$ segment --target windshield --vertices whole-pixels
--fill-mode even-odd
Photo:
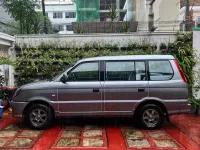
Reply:
[[[53,81],[60,77],[61,76],[65,73],[67,73],[68,69],[69,70],[75,65],[73,65],[67,69],[66,70],[66,71],[61,71],[51,80]],[[59,78],[59,80],[60,80],[60,79]]]
[[[59,76],[62,76],[60,75],[64,73],[64,71],[60,71],[56,76],[52,78],[52,81],[56,80]]]

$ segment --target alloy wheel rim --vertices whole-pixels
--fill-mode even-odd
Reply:
[[[32,111],[30,115],[30,119],[33,125],[36,127],[42,126],[44,123],[45,125],[45,123],[47,119],[47,114],[44,110],[40,109],[36,109]]]
[[[142,116],[143,121],[146,125],[148,127],[155,127],[158,123],[160,119],[160,116],[157,110],[153,109],[149,109],[145,110],[145,112],[143,114],[143,118]]]

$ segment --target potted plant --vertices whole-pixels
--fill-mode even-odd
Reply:
[[[3,105],[5,110],[9,105],[9,101],[8,103],[9,97],[9,91],[13,88],[9,87],[5,87],[4,85],[5,79],[3,75],[0,75],[0,99],[2,103],[1,102],[2,107]],[[11,61],[6,57],[1,55],[0,58],[0,65],[11,65],[13,64],[12,61]]]
[[[5,81],[4,77],[2,76],[4,75],[0,75],[0,96],[1,106],[4,106],[4,109],[8,104],[8,103],[6,99],[6,93],[4,88],[3,85]]]

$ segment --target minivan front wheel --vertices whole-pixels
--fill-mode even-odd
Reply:
[[[153,129],[157,129],[161,127],[164,121],[164,113],[162,109],[158,106],[154,104],[148,104],[143,106],[142,106],[140,110],[139,116],[138,116],[140,120],[140,125],[142,128],[151,130]]]
[[[31,127],[37,129],[42,129],[46,128],[51,124],[53,117],[53,115],[52,110],[45,105],[41,104],[36,104],[31,107],[30,107],[26,116],[26,119]]]

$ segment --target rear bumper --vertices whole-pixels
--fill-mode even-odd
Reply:
[[[191,104],[187,103],[183,104],[181,104],[180,107],[180,113],[190,113],[191,111]]]
[[[177,108],[179,109],[172,109],[168,110],[168,114],[169,116],[179,114],[186,114],[191,112],[191,105],[187,102],[181,102],[183,103],[179,103]]]
[[[12,116],[15,117],[22,118],[23,116],[23,112],[28,103],[29,102],[17,102],[11,101],[12,112]]]

